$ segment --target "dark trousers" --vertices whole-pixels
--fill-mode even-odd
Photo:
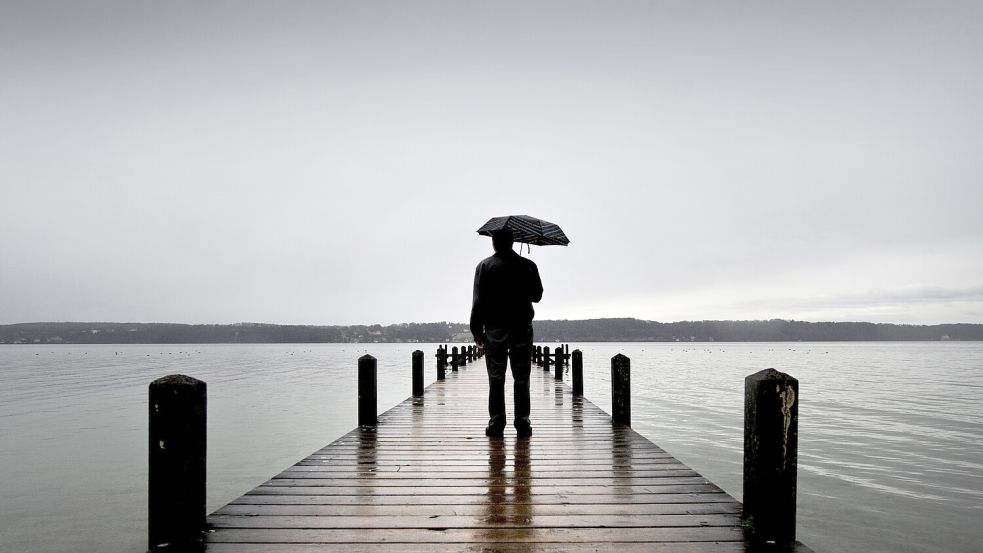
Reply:
[[[507,422],[504,390],[507,362],[510,362],[514,383],[515,423],[516,428],[529,426],[530,402],[529,382],[531,367],[531,357],[533,338],[533,327],[530,325],[514,329],[485,329],[485,352],[486,364],[489,380],[489,397],[488,406],[491,426],[503,428]]]

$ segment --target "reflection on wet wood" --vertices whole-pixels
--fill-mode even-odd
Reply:
[[[508,429],[504,438],[485,438],[487,379],[482,363],[475,363],[428,386],[422,398],[411,398],[378,417],[378,427],[356,429],[209,516],[208,552],[398,551],[405,553],[442,551],[571,552],[607,550],[694,553],[731,553],[748,550],[739,521],[741,506],[733,498],[627,426],[613,425],[610,416],[544,371],[531,371],[533,438],[519,439]]]

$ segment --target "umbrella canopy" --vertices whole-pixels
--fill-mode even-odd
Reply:
[[[478,229],[479,234],[490,236],[496,231],[508,228],[512,231],[515,242],[537,245],[569,245],[569,240],[558,225],[526,215],[511,215],[502,217],[496,217],[491,219]]]

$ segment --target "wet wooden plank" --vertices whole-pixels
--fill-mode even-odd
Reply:
[[[443,528],[435,525],[431,528],[342,529],[322,528],[312,529],[256,528],[215,529],[208,534],[208,543],[286,543],[354,544],[455,543],[481,542],[488,543],[580,543],[584,542],[613,543],[700,542],[743,541],[743,533],[736,525],[732,527],[692,527],[616,528],[525,528],[521,527],[464,529],[454,528]],[[602,550],[612,550],[609,546]]]
[[[481,364],[469,366],[428,387],[422,399],[408,399],[382,415],[376,429],[356,429],[285,470],[209,516],[206,550],[219,552],[392,551],[396,545],[401,553],[421,551],[644,551],[692,553],[731,553],[747,550],[739,521],[741,505],[706,479],[630,428],[613,426],[608,415],[585,399],[572,397],[569,388],[544,371],[533,370],[531,391],[534,434],[531,439],[516,439],[510,427],[502,439],[484,437],[487,379]]]
[[[645,543],[545,543],[535,543],[535,552],[540,553],[594,553],[613,550],[623,553],[744,553],[748,550],[742,542],[718,542],[684,543],[678,542],[656,543],[651,542]],[[335,551],[349,553],[392,553],[394,544],[332,544],[310,543],[211,543],[208,550],[215,553],[317,553]],[[423,543],[415,544],[399,543],[398,548],[399,553],[529,553],[531,549],[529,543],[474,542],[450,543]]]
[[[490,510],[486,501],[469,504],[446,505],[441,503],[431,504],[347,505],[289,504],[231,504],[222,510],[225,515],[248,516],[317,516],[321,517],[344,516],[424,516],[428,517],[443,516],[484,516]],[[678,502],[638,504],[600,503],[559,504],[554,502],[530,503],[524,505],[538,516],[607,515],[692,514],[734,514],[740,512],[740,506],[732,502]]]

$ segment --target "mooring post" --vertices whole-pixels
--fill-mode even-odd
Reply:
[[[798,381],[790,376],[770,368],[745,377],[745,407],[743,502],[743,518],[755,542],[785,548],[795,541],[797,466]]]
[[[205,382],[183,375],[171,375],[152,381],[149,386],[148,544],[150,552],[192,549],[201,544],[205,526],[207,386]]]
[[[377,422],[377,360],[372,356],[367,354],[358,359],[358,426],[375,426]]]
[[[542,346],[538,345],[534,349],[534,359],[537,366],[542,366]]]
[[[446,349],[438,346],[436,357],[437,357],[437,380],[445,380],[445,374],[447,358]]]
[[[630,359],[622,354],[619,353],[611,359],[612,410],[612,416],[614,423],[631,426],[630,370]]]
[[[569,348],[569,344],[565,344],[564,349],[564,357],[565,363],[568,367],[570,364],[570,356],[571,356]]]
[[[452,372],[457,372],[459,367],[459,361],[460,363],[458,348],[457,346],[453,346],[452,351],[451,362]]]
[[[548,372],[550,369],[550,346],[544,346],[542,353],[542,366],[544,367],[544,371]]]
[[[412,392],[413,396],[418,397],[423,396],[424,392],[424,353],[420,350],[415,350],[412,354]]]
[[[573,396],[583,396],[583,367],[582,352],[578,349],[572,353],[572,380]]]
[[[563,351],[562,346],[556,349],[556,359],[554,375],[555,380],[562,381],[563,379]]]

